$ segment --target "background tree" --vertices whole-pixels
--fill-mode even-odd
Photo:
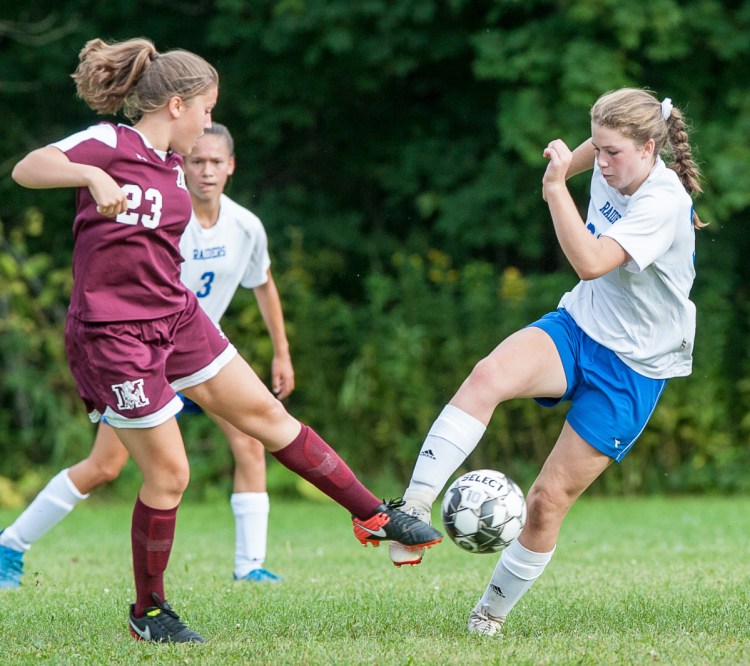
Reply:
[[[742,225],[750,204],[750,106],[748,74],[750,2],[707,0],[537,0],[523,3],[516,0],[230,0],[103,2],[43,0],[8,8],[0,25],[0,218],[3,222],[0,254],[0,474],[17,478],[44,463],[54,467],[87,451],[91,436],[62,354],[62,322],[69,292],[72,192],[32,192],[15,186],[8,177],[13,164],[28,150],[88,126],[95,118],[75,95],[71,75],[86,39],[149,36],[160,50],[183,47],[205,56],[219,68],[222,89],[214,118],[229,125],[236,137],[239,165],[229,194],[261,215],[269,232],[276,277],[284,298],[299,384],[289,408],[325,432],[362,470],[402,480],[431,421],[468,371],[503,335],[552,307],[576,279],[559,251],[540,191],[544,146],[556,136],[574,145],[588,136],[588,108],[601,93],[624,85],[647,87],[673,99],[694,123],[691,138],[706,177],[698,212],[711,225],[699,234],[695,299],[700,309],[694,377],[674,382],[628,464],[605,476],[601,491],[747,489],[750,365],[749,241]],[[509,404],[500,408],[474,461],[528,477],[551,446],[561,416],[529,405]],[[271,350],[251,298],[238,298],[226,330],[265,373]],[[200,490],[218,482],[231,462],[225,449],[213,445],[211,430],[185,422],[195,459],[193,487]],[[582,205],[588,188],[585,176],[570,183]]]

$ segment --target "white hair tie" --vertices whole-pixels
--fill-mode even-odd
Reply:
[[[672,102],[670,98],[665,98],[661,103],[662,116],[665,121],[669,119],[673,108]]]

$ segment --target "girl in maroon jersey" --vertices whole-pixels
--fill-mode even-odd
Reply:
[[[131,532],[136,598],[130,613],[130,632],[137,639],[178,642],[203,642],[203,637],[183,624],[165,600],[163,578],[172,546],[177,509],[189,477],[188,461],[175,417],[182,407],[177,391],[259,440],[283,464],[319,488],[353,514],[355,535],[363,544],[391,540],[416,548],[440,542],[442,535],[431,527],[397,509],[398,502],[383,504],[356,477],[340,457],[313,430],[290,415],[197,304],[196,296],[181,283],[179,239],[190,218],[191,202],[184,180],[182,158],[211,123],[211,113],[218,96],[218,73],[201,57],[181,49],[160,54],[148,39],[135,39],[110,45],[97,38],[86,43],[74,76],[79,96],[95,111],[113,114],[122,109],[133,126],[102,123],[30,153],[14,167],[13,179],[29,188],[73,187],[77,190],[73,261],[74,284],[66,327],[66,350],[72,372],[92,422],[106,416],[138,466],[144,479],[134,508]]]

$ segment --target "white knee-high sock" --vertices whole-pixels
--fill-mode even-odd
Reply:
[[[404,499],[408,502],[429,509],[449,479],[474,449],[486,430],[485,425],[471,415],[452,405],[446,405],[432,426],[423,444],[415,465],[409,486],[405,492]]]
[[[268,519],[270,508],[269,496],[266,492],[257,493],[249,492],[232,494],[230,502],[235,518],[236,535],[234,575],[238,578],[242,578],[251,571],[262,567],[266,557]]]
[[[503,551],[494,571],[491,580],[479,602],[483,606],[487,606],[488,614],[500,620],[504,620],[513,607],[522,597],[539,577],[552,557],[554,550],[546,553],[536,553],[525,548],[516,540],[507,548]]]
[[[7,528],[0,535],[0,545],[22,552],[28,550],[33,543],[43,536],[71,512],[77,503],[90,496],[81,494],[68,476],[68,469],[64,469],[51,479],[22,514]]]

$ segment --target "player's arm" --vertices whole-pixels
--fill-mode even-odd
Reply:
[[[586,280],[597,278],[626,263],[629,257],[623,248],[614,240],[605,236],[596,237],[586,228],[566,185],[566,175],[569,171],[573,155],[562,140],[554,140],[545,148],[544,155],[550,160],[543,178],[543,189],[544,197],[548,204],[558,241],[566,257],[580,278]]]
[[[269,333],[274,349],[274,355],[272,363],[272,388],[275,395],[280,399],[286,398],[294,389],[294,371],[291,359],[280,297],[270,269],[267,272],[267,282],[253,289],[256,300]]]
[[[591,138],[589,138],[574,149],[571,154],[571,161],[567,169],[566,175],[566,179],[589,170],[593,168],[595,157],[595,149]]]
[[[110,217],[114,217],[127,209],[127,199],[122,189],[107,173],[98,167],[71,161],[64,152],[53,146],[46,146],[33,151],[16,164],[12,173],[13,180],[20,185],[32,189],[45,189],[71,187],[87,187],[97,204],[98,213]]]

